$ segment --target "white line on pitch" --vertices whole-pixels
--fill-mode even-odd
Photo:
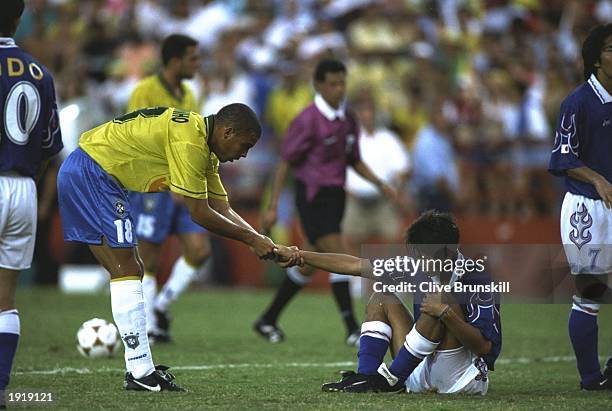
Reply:
[[[315,368],[354,367],[357,362],[349,361],[344,362],[314,363],[300,363],[296,362],[286,363],[269,363],[265,364],[251,363],[227,364],[173,366],[171,370],[194,371],[199,371],[223,369],[261,368]],[[123,372],[125,369],[104,367],[94,368],[80,368],[65,367],[46,370],[38,370],[16,371],[14,375],[44,375],[67,374],[81,374]],[[501,358],[495,362],[503,365],[510,364],[552,363],[563,363],[575,361],[575,357],[569,356],[552,356],[554,357],[532,358],[527,358],[523,357],[515,358]],[[601,361],[605,357],[600,357]]]

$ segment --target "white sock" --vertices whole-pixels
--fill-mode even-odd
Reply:
[[[294,266],[290,267],[286,270],[287,274],[291,281],[298,285],[303,286],[309,283],[310,282],[310,278],[311,277],[302,275],[299,270],[297,266]]]
[[[405,339],[404,346],[406,350],[416,357],[422,359],[433,353],[436,349],[440,342],[435,342],[429,340],[419,333],[414,325],[410,332],[406,335]]]
[[[18,311],[17,309],[10,309],[12,310],[0,311],[0,333],[15,334],[20,335],[20,323]]]
[[[163,288],[157,296],[155,300],[155,309],[162,311],[167,311],[170,304],[176,300],[186,289],[198,272],[201,267],[195,267],[189,264],[182,255],[175,263],[170,276]]]
[[[145,271],[142,281],[142,287],[145,304],[146,318],[147,328],[147,332],[155,332],[157,329],[156,323],[156,319],[154,313],[154,307],[155,297],[157,293],[157,284],[156,279],[156,275]]]
[[[110,285],[111,299],[111,304],[114,320],[124,344],[125,352],[125,361],[127,370],[132,373],[135,378],[141,378],[153,372],[154,368],[152,357],[147,335],[146,324],[145,304],[143,294],[142,283],[140,279],[129,280],[111,281]]]
[[[329,282],[331,283],[342,282],[346,282],[350,281],[351,277],[352,276],[342,274],[332,273],[330,271],[329,276]]]

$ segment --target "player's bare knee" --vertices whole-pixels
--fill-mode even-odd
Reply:
[[[208,238],[205,234],[196,233],[181,236],[181,242],[183,246],[183,255],[188,264],[195,267],[201,266],[209,257],[211,252],[210,245]]]
[[[444,337],[445,329],[444,325],[440,321],[439,319],[430,315],[425,313],[421,313],[415,325],[417,331],[424,337],[431,341],[440,341]]]
[[[365,308],[365,317],[364,321],[385,321],[386,319],[385,312],[383,304],[382,293],[373,293],[370,298]]]

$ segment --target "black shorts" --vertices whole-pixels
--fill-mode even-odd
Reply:
[[[312,201],[307,200],[305,184],[296,179],[296,206],[298,210],[301,221],[302,227],[310,243],[314,244],[319,238],[328,234],[337,233],[341,233],[341,224],[344,213],[346,195],[343,187],[333,186],[321,186]]]

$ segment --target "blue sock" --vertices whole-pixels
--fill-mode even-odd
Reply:
[[[418,366],[423,359],[417,357],[408,351],[403,344],[400,350],[394,359],[389,369],[390,372],[399,379],[402,384],[417,366]]]
[[[388,348],[389,344],[386,340],[368,335],[361,335],[358,356],[358,372],[367,375],[375,375],[379,366],[383,361],[385,355]]]
[[[16,352],[20,330],[20,325],[18,312],[15,308],[10,310],[0,311],[0,391],[5,390],[8,385],[14,356]]]
[[[8,333],[0,333],[0,391],[5,389],[8,385],[13,361],[17,347],[19,336],[20,335]]]
[[[572,308],[569,318],[569,323],[568,325],[570,338],[577,361],[577,366],[581,379],[582,384],[586,385],[601,379],[601,374],[598,355],[598,335],[597,316],[588,314],[584,312]]]

